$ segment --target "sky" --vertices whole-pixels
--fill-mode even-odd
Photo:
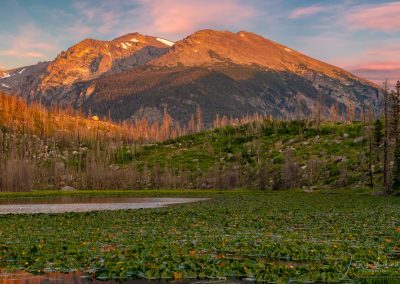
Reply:
[[[86,38],[109,40],[130,32],[135,32],[162,37],[175,41],[183,38],[198,30],[207,28],[211,29],[237,31],[244,30],[254,32],[315,58],[343,68],[379,84],[387,78],[392,82],[400,78],[400,1],[374,0],[339,0],[333,1],[287,0],[97,0],[0,0],[0,69],[9,69],[54,59],[61,51]]]

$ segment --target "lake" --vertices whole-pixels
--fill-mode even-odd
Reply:
[[[67,197],[37,198],[20,198],[0,199],[0,214],[23,214],[46,213],[86,212],[91,211],[118,210],[139,209],[165,207],[170,205],[196,202],[206,200],[208,198],[145,198],[123,197],[79,197],[69,196]]]

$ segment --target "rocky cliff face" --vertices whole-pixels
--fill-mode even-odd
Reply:
[[[39,62],[38,64],[30,66],[26,66],[21,68],[17,68],[12,70],[8,70],[3,73],[3,76],[0,76],[0,91],[18,94],[24,97],[29,100],[38,98],[40,99],[36,91],[37,87],[40,83],[46,71],[46,69],[50,62]]]
[[[115,39],[111,41],[103,41],[91,39],[87,39],[73,46],[66,51],[61,53],[54,61],[49,64],[46,74],[42,79],[39,87],[39,91],[61,86],[68,86],[76,82],[86,81],[95,78],[108,72],[119,72],[129,70],[142,65],[155,58],[167,52],[170,46],[154,37],[148,36],[144,36],[138,33],[132,33]]]
[[[252,33],[242,31],[237,33],[222,31],[202,30],[174,44],[166,40],[136,33],[126,35],[111,41],[102,41],[87,39],[63,52],[52,62],[28,68],[22,73],[29,76],[18,79],[17,72],[13,78],[0,79],[0,89],[2,83],[7,84],[11,90],[27,97],[50,104],[58,103],[84,109],[99,115],[111,114],[115,119],[127,119],[146,116],[152,119],[159,119],[166,107],[176,121],[187,121],[199,105],[203,111],[204,123],[211,123],[216,114],[235,117],[255,113],[277,116],[291,116],[295,115],[312,116],[318,107],[328,118],[335,107],[341,115],[347,113],[351,107],[358,115],[363,107],[378,105],[380,91],[376,86],[341,69],[306,56],[288,47],[279,44]]]

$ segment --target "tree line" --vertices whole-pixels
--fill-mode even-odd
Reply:
[[[128,121],[116,122],[109,118],[93,116],[85,117],[80,111],[55,107],[45,108],[39,103],[28,104],[19,97],[0,94],[0,187],[2,191],[20,191],[42,188],[52,188],[56,189],[69,185],[82,189],[132,189],[155,188],[232,188],[243,187],[265,189],[280,189],[312,186],[322,179],[337,179],[330,182],[328,186],[341,187],[355,184],[350,173],[351,169],[346,166],[332,168],[327,161],[311,158],[305,162],[298,159],[295,152],[289,148],[283,149],[279,158],[266,155],[259,142],[253,141],[249,149],[233,154],[228,147],[220,152],[228,162],[218,161],[206,170],[197,165],[191,168],[177,167],[167,164],[160,165],[143,162],[139,162],[137,157],[143,154],[149,146],[203,131],[207,128],[203,123],[202,112],[199,106],[186,124],[180,124],[173,120],[165,108],[161,121],[150,122],[145,118]],[[370,107],[366,107],[357,116],[354,104],[348,103],[346,110],[339,113],[338,102],[333,106],[329,115],[323,113],[317,105],[314,113],[309,117],[291,117],[277,119],[267,115],[256,114],[235,118],[224,115],[216,115],[212,127],[217,130],[238,129],[245,125],[246,133],[233,134],[232,139],[241,139],[267,133],[271,135],[291,134],[294,138],[305,139],[304,133],[310,131],[318,135],[323,133],[323,124],[329,123],[335,129],[334,125],[342,123],[351,125],[353,120],[360,120],[365,127],[364,137],[370,142],[360,154],[359,166],[367,172],[368,179],[364,184],[379,188],[382,176],[382,187],[387,194],[397,193],[400,188],[400,138],[399,123],[400,101],[400,82],[392,92],[385,86],[383,94],[382,109],[378,111]]]

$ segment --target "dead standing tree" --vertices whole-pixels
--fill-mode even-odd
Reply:
[[[392,175],[392,192],[396,192],[400,191],[400,136],[399,125],[400,103],[400,81],[398,81],[395,88],[395,91],[392,92],[393,104],[393,135],[395,139],[394,159],[394,163]]]
[[[388,158],[388,153],[389,131],[389,123],[388,102],[389,98],[388,89],[388,83],[387,80],[384,84],[384,119],[385,123],[384,134],[384,143],[383,148],[384,146],[383,168],[384,172],[383,175],[383,179],[384,189],[387,194],[390,193],[390,186],[388,176],[388,165],[389,163]]]

